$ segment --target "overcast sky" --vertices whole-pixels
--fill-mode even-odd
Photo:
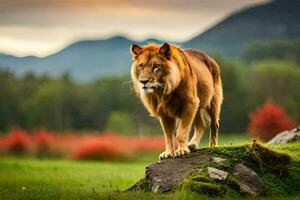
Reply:
[[[141,40],[150,37],[173,41],[185,41],[202,32],[223,19],[230,14],[244,8],[267,2],[268,0],[144,0],[40,0],[0,0],[0,52],[22,56],[29,55],[45,56],[55,52],[73,42],[83,39],[91,39],[108,38],[117,35],[123,35],[136,40]]]

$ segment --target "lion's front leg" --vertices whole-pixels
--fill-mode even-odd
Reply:
[[[198,102],[194,103],[190,103],[186,105],[185,104],[185,109],[180,119],[180,123],[178,129],[176,137],[178,144],[178,146],[174,154],[174,157],[185,155],[190,153],[190,151],[188,147],[189,133],[197,111],[198,107]]]
[[[174,153],[174,147],[173,140],[175,132],[176,124],[176,120],[177,119],[166,116],[161,116],[160,118],[160,122],[164,132],[165,142],[165,151],[161,153],[159,157],[161,161],[163,159],[172,157]]]

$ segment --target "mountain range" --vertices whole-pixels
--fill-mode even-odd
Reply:
[[[55,77],[60,76],[67,72],[75,79],[81,81],[87,81],[92,80],[98,77],[108,76],[122,74],[129,70],[131,61],[131,55],[129,49],[131,44],[135,43],[146,44],[149,42],[163,43],[161,41],[153,39],[148,39],[142,42],[138,42],[119,36],[104,40],[88,40],[76,42],[56,53],[46,57],[37,57],[33,56],[21,57],[17,57],[10,55],[0,54],[0,67],[14,72],[18,75],[22,75],[29,72],[33,72],[38,75],[46,74]]]
[[[18,57],[12,55],[0,54],[0,68],[10,70],[18,75],[22,75],[29,72],[32,72],[38,75],[47,74],[55,77],[60,76],[67,71],[75,80],[82,81],[89,81],[99,77],[117,75],[129,73],[131,62],[131,57],[129,49],[131,44],[136,43],[143,45],[149,42],[163,43],[163,41],[155,39],[149,39],[142,41],[134,41],[122,36],[117,36],[109,39],[101,40],[87,40],[76,42],[56,53],[43,58],[34,56]],[[233,14],[201,34],[179,45],[182,47],[199,49],[203,51],[220,53],[226,56],[235,57],[239,57],[247,45],[257,41],[281,37],[295,37],[300,35],[300,1],[296,0],[277,0],[265,4],[245,9]]]

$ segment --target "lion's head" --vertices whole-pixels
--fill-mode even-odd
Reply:
[[[131,46],[131,52],[133,56],[133,62],[131,70],[131,74],[134,84],[137,93],[153,93],[161,91],[165,94],[169,94],[179,85],[180,79],[180,72],[178,64],[173,55],[177,48],[165,42],[162,46],[152,43],[145,46],[140,46],[135,44]]]

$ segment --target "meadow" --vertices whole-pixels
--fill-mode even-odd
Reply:
[[[145,192],[122,192],[143,177],[145,168],[148,164],[157,160],[158,152],[148,152],[134,160],[128,161],[82,161],[51,159],[41,159],[8,157],[0,159],[0,199],[192,199],[196,198],[209,199],[209,197],[183,191],[172,192],[163,194],[156,194]],[[294,144],[276,145],[269,146],[271,149],[286,153],[292,157],[293,161],[300,162],[300,143],[292,143]],[[249,136],[240,134],[240,136],[234,135],[220,136],[220,142],[221,146],[249,143],[251,140]],[[261,199],[286,199],[287,197],[275,196],[277,197],[261,197]],[[207,138],[204,138],[201,148],[206,146]],[[300,197],[290,195],[289,199],[297,199]]]

